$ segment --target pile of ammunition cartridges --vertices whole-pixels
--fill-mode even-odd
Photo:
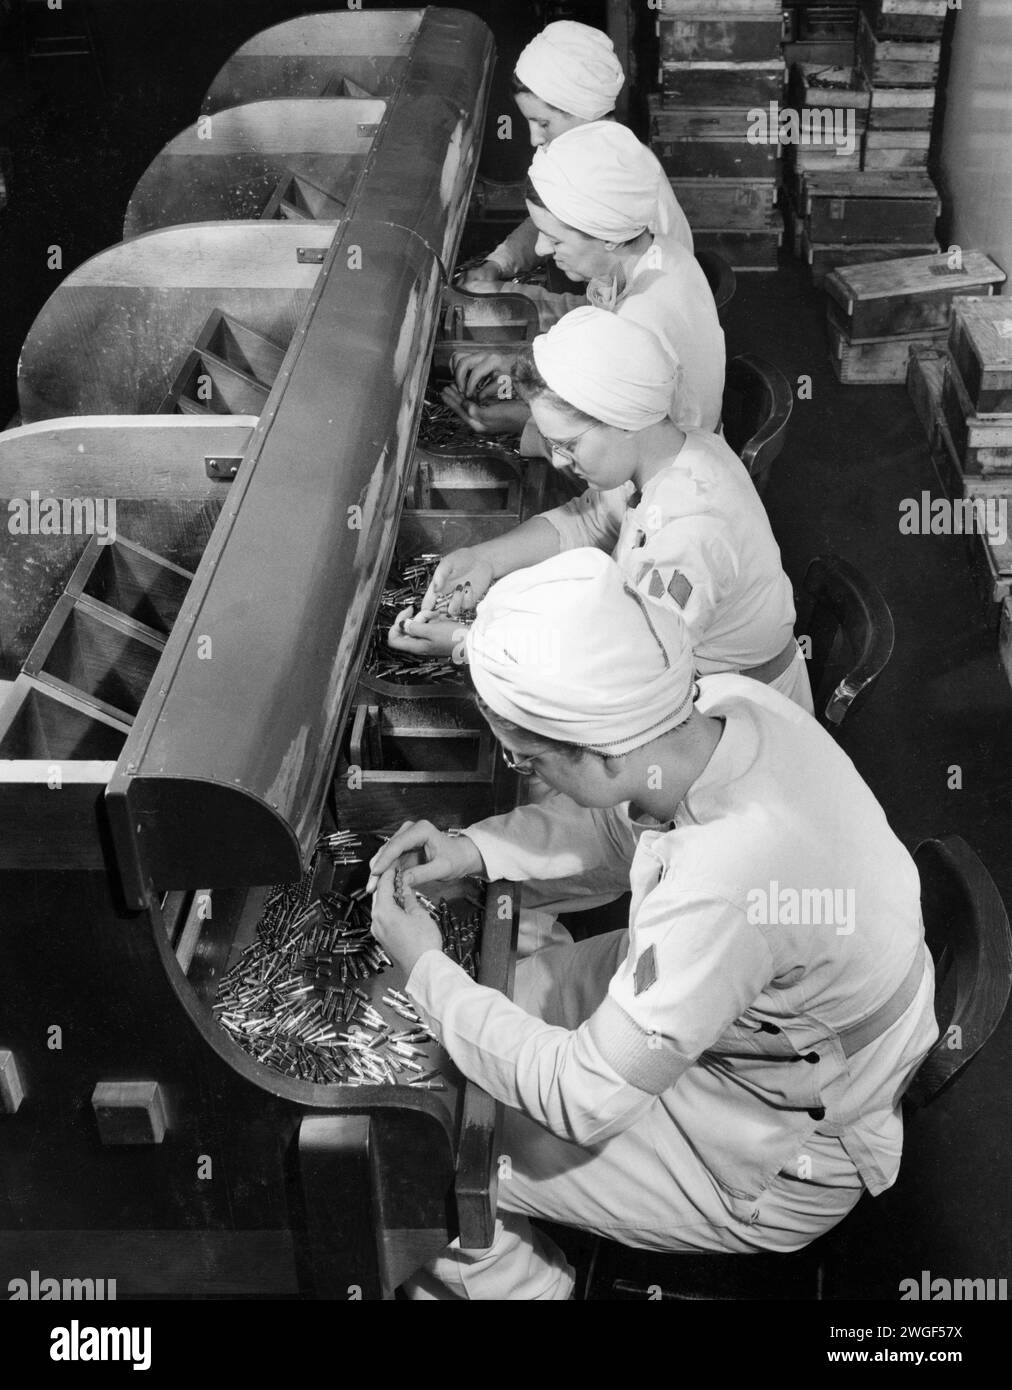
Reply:
[[[431,387],[424,398],[418,437],[418,444],[422,449],[437,453],[448,450],[455,451],[465,446],[476,454],[493,450],[499,453],[505,452],[519,458],[519,440],[516,434],[478,434],[441,400],[439,393]]]
[[[388,646],[387,635],[399,613],[410,604],[416,611],[420,605],[442,556],[432,553],[424,553],[405,562],[395,559],[382,594],[377,616],[370,638],[364,668],[367,674],[394,683],[439,683],[466,684],[462,668],[448,657],[425,657],[394,650]],[[437,612],[445,612],[450,599],[448,592],[437,597],[435,608]],[[473,609],[455,620],[462,626],[468,625],[473,619]]]
[[[277,886],[269,892],[254,940],[222,979],[213,1009],[220,1026],[255,1060],[286,1076],[322,1084],[365,1085],[400,1084],[423,1089],[446,1089],[428,1048],[435,1042],[406,994],[388,987],[378,1002],[406,1025],[399,1029],[377,1007],[361,985],[392,964],[371,932],[371,918],[364,887],[348,893],[329,891],[312,900],[312,887],[321,853],[340,865],[357,864],[361,841],[353,832],[341,831],[320,839],[312,864],[298,884]],[[476,972],[482,912],[475,907],[461,921],[443,900],[437,905],[418,894],[419,901],[440,925],[446,953],[473,976]]]

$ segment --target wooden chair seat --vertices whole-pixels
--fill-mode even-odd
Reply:
[[[786,428],[793,406],[793,394],[787,378],[772,364],[753,354],[742,354],[727,362],[722,410],[724,437],[746,466],[760,496],[764,496],[772,464],[782,451],[786,436]]]
[[[718,315],[730,302],[736,290],[736,276],[730,264],[716,252],[707,250],[696,251],[696,259],[704,273],[715,299]]]
[[[809,640],[809,672],[817,717],[831,731],[835,731],[856,702],[865,698],[891,657],[895,639],[894,626],[889,606],[875,585],[853,565],[834,555],[816,556],[807,568],[798,602],[797,634]]]

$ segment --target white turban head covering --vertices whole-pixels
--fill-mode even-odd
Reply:
[[[665,176],[656,158],[627,127],[608,121],[599,121],[572,128],[536,151],[529,170],[531,182],[546,208],[559,220],[589,236],[608,242],[626,242],[657,225],[660,180]]]
[[[629,585],[617,564],[599,549],[585,548],[566,551],[540,564],[513,572],[492,586],[478,606],[476,619],[466,635],[471,677],[478,694],[494,713],[537,735],[606,754],[619,755],[640,747],[686,721],[692,712],[695,691],[693,655],[687,629],[677,612],[648,602]]]
[[[651,329],[603,309],[587,306],[572,311],[532,343],[532,354],[539,373],[552,391],[579,411],[606,424],[633,431],[644,429],[668,417],[677,375],[672,357]]]
[[[575,21],[561,21],[550,24],[525,47],[516,64],[515,73],[518,80],[534,95],[551,106],[587,121],[594,121],[612,111],[625,79],[623,70],[615,54],[612,40],[602,31]]]

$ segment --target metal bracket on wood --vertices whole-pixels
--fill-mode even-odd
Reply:
[[[242,460],[242,456],[205,456],[205,468],[208,477],[215,480],[231,481],[236,475]]]
[[[299,264],[322,264],[325,257],[326,248],[308,247],[299,247],[297,250],[297,260]]]

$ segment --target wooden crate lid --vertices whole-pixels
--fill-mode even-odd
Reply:
[[[660,16],[667,15],[681,19],[710,19],[720,15],[729,15],[735,18],[756,15],[765,17],[781,15],[783,7],[782,0],[655,0],[654,9]]]
[[[762,73],[786,73],[786,66],[781,58],[769,60],[740,61],[720,60],[664,60],[661,65],[664,72],[737,73],[755,72]]]
[[[805,194],[808,199],[815,197],[838,198],[895,198],[939,201],[936,187],[929,176],[921,171],[837,171],[828,170],[805,173]]]
[[[944,17],[947,10],[947,0],[877,0],[877,13],[883,15],[894,15]]]
[[[826,290],[849,311],[854,302],[905,297],[927,292],[957,291],[976,284],[983,285],[1001,283],[1006,279],[1004,272],[984,254],[976,251],[967,251],[962,254],[962,269],[950,269],[948,253],[896,259],[840,268],[827,277]]]
[[[955,325],[967,336],[976,356],[986,368],[994,370],[1012,369],[1012,300],[1002,296],[967,296],[957,298],[954,302]]]

